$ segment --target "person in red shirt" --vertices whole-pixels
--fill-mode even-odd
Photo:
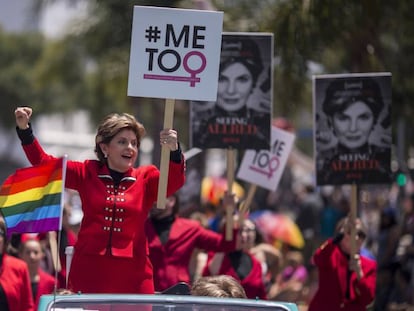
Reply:
[[[235,240],[227,241],[224,235],[215,232],[205,228],[197,221],[177,216],[179,209],[179,197],[175,194],[168,197],[165,210],[161,209],[153,208],[147,221],[145,229],[148,238],[150,259],[154,268],[154,278],[155,290],[161,292],[180,282],[191,283],[191,279],[189,269],[190,260],[194,250],[199,249],[210,251],[231,251],[235,249]],[[226,194],[225,202],[232,202],[235,206],[235,200],[234,196]]]
[[[253,299],[267,299],[267,295],[264,280],[264,275],[262,271],[262,263],[252,254],[250,250],[255,241],[256,231],[255,225],[250,219],[245,219],[241,228],[236,236],[236,250],[227,254],[223,253],[209,253],[206,265],[203,271],[203,276],[220,275],[222,274],[231,276],[240,282],[244,289],[248,298]]]
[[[46,294],[52,294],[56,286],[57,289],[57,282],[55,278],[51,275],[41,269],[40,266],[42,260],[44,256],[44,251],[43,251],[38,237],[27,234],[23,234],[21,239],[21,243],[19,249],[19,257],[26,262],[29,270],[32,292],[36,311],[39,303],[40,296]]]
[[[65,187],[78,191],[82,203],[83,217],[76,244],[69,274],[68,289],[74,292],[91,293],[135,293],[154,294],[153,269],[148,256],[148,248],[144,225],[150,210],[157,198],[158,187],[160,172],[155,165],[134,167],[136,161],[141,140],[145,132],[143,125],[136,121],[135,117],[126,113],[119,114],[113,113],[104,118],[98,127],[95,142],[95,150],[98,160],[67,161]],[[31,107],[18,107],[15,111],[17,132],[29,161],[34,165],[53,159],[52,155],[47,154],[34,136],[29,122],[32,114]],[[167,191],[167,196],[175,192],[185,183],[185,169],[184,158],[179,147],[177,131],[170,129],[163,129],[160,133],[160,142],[170,150],[170,158]]]
[[[30,283],[29,273],[27,265],[23,260],[10,255],[6,252],[7,246],[6,228],[4,220],[0,215],[0,311],[34,311],[34,305]]]
[[[318,311],[325,310],[334,311],[338,310],[351,311],[365,311],[369,305],[373,303],[375,295],[376,281],[376,271],[377,265],[375,261],[359,254],[364,239],[366,235],[366,231],[360,219],[356,219],[353,225],[348,216],[338,223],[338,233],[336,237],[329,239],[316,250],[311,260],[317,268],[319,273],[319,282],[317,290],[309,305],[308,311]],[[350,258],[351,240],[351,226],[355,226],[357,233],[355,239],[357,252],[353,258]]]
[[[72,229],[69,224],[69,219],[72,207],[67,203],[65,203],[63,208],[62,219],[62,228],[60,232],[56,231],[50,231],[46,233],[42,233],[38,234],[39,239],[45,254],[40,266],[43,271],[51,275],[55,275],[56,273],[55,265],[57,265],[57,276],[59,288],[66,288],[67,271],[66,262],[66,256],[65,251],[67,246],[74,246],[77,239],[77,235]],[[57,248],[59,245],[59,262],[57,263],[52,254],[52,249]],[[54,247],[50,246],[54,242]]]

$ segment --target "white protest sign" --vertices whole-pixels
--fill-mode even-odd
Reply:
[[[218,74],[221,44],[223,13],[213,11],[134,6],[128,86],[128,96],[133,96],[190,100],[215,101],[217,96]]]
[[[246,150],[238,172],[237,178],[265,188],[271,191],[275,191],[276,190],[285,167],[286,163],[291,151],[295,137],[295,135],[289,132],[284,131],[274,126],[272,128],[272,142],[270,151],[268,150],[261,150],[257,151],[251,150]]]

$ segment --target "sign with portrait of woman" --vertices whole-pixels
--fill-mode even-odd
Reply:
[[[209,102],[203,101],[191,101],[190,112],[191,145],[200,149],[215,148],[253,149],[258,150],[264,149],[269,150],[270,146],[272,106],[272,72],[273,34],[265,33],[223,33],[222,39],[218,80],[217,100]]]
[[[314,142],[316,165],[316,181],[318,185],[367,184],[390,183],[391,177],[391,73],[366,73],[361,74],[321,75],[313,77],[314,133]]]

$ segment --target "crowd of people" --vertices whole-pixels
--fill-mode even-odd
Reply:
[[[185,212],[179,202],[179,190],[185,181],[185,162],[175,130],[165,129],[160,132],[160,144],[171,151],[166,204],[165,208],[156,208],[157,190],[160,173],[154,165],[134,167],[144,128],[133,116],[126,114],[112,114],[103,120],[97,130],[95,150],[98,160],[87,160],[83,162],[68,161],[65,186],[74,190],[81,199],[83,216],[80,227],[73,228],[68,220],[71,213],[70,204],[65,207],[62,231],[45,234],[24,234],[8,237],[4,221],[0,221],[0,309],[8,311],[35,310],[41,295],[65,289],[69,292],[96,293],[163,293],[175,285],[184,282],[192,295],[200,295],[286,301],[297,303],[302,310],[399,310],[413,304],[414,274],[414,194],[407,188],[405,192],[393,184],[386,189],[360,189],[360,208],[356,219],[349,217],[350,203],[346,186],[318,190],[308,183],[300,187],[280,188],[276,191],[290,193],[291,202],[275,202],[275,198],[283,196],[273,193],[257,193],[250,210],[270,209],[276,213],[286,213],[296,221],[305,239],[305,247],[298,248],[285,241],[270,243],[264,240],[260,229],[249,215],[234,215],[234,223],[227,224],[224,209],[232,205],[236,211],[241,202],[234,194],[225,192],[215,215],[208,215],[202,205],[189,217],[182,216]],[[33,165],[54,158],[43,150],[33,133],[30,123],[32,112],[30,107],[18,107],[15,112],[18,135],[28,158]],[[65,266],[65,246],[74,246],[74,254],[70,268]],[[51,258],[51,242],[59,238],[58,265]],[[233,238],[229,240],[226,236],[226,226],[233,226]],[[210,222],[213,218],[219,225],[212,228]],[[356,245],[355,252],[351,251],[351,245]]]

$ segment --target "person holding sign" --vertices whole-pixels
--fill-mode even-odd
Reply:
[[[67,161],[65,188],[77,190],[81,199],[84,215],[76,244],[69,274],[69,289],[74,292],[91,293],[141,293],[150,294],[154,293],[153,270],[147,251],[147,240],[144,229],[144,224],[150,210],[157,198],[158,183],[160,171],[153,165],[134,168],[141,140],[145,132],[143,125],[136,121],[135,117],[126,113],[111,114],[104,118],[98,128],[95,140],[95,150],[98,160],[87,160],[83,162]],[[15,111],[17,132],[29,161],[34,165],[50,160],[54,157],[46,153],[34,136],[29,122],[32,115],[32,109],[28,107],[18,107]],[[179,147],[177,131],[170,129],[163,129],[160,134],[160,142],[171,150],[167,191],[169,195],[177,191],[184,183],[184,158]]]
[[[390,149],[391,137],[386,134],[389,127],[387,113],[380,86],[373,77],[354,77],[352,78],[337,78],[332,80],[327,89],[325,98],[322,103],[322,108],[328,127],[332,133],[332,138],[337,142],[329,149],[322,152],[321,142],[317,140],[317,146],[321,153],[318,161],[317,178],[318,184],[385,183],[390,181]],[[317,122],[321,125],[324,121],[323,115],[318,113]],[[317,138],[323,136],[321,132]]]
[[[262,263],[252,252],[251,250],[255,243],[256,233],[256,226],[250,219],[244,219],[243,223],[238,234],[236,236],[236,250],[228,253],[216,252],[217,253],[210,252],[208,255],[207,262],[203,270],[203,276],[224,275],[228,275],[233,277],[240,282],[244,289],[248,298],[253,299],[267,299],[267,295],[264,278]]]
[[[312,261],[319,271],[319,279],[318,290],[309,305],[308,311],[328,310],[333,311],[339,310],[360,311],[365,311],[369,305],[373,303],[375,295],[376,283],[376,262],[359,254],[361,248],[366,235],[366,231],[364,226],[360,219],[356,218],[354,223],[350,222],[350,217],[346,217],[339,222],[337,228],[337,234],[334,238],[330,238],[317,249],[312,257]],[[356,246],[357,252],[354,256],[354,258],[350,258],[352,238],[356,239]],[[354,225],[356,229],[356,236],[351,237],[351,229]]]
[[[220,234],[208,229],[203,228],[199,222],[192,220],[183,218],[178,216],[179,206],[179,199],[177,194],[173,194],[167,198],[166,209],[153,208],[151,211],[145,227],[148,239],[149,256],[154,268],[154,283],[156,292],[161,292],[180,282],[191,283],[191,279],[189,268],[191,257],[195,249],[199,249],[205,251],[216,251],[229,252],[234,250],[236,245],[235,240],[226,241],[224,234]],[[234,195],[226,193],[224,196],[224,202],[235,206],[236,204]],[[237,229],[234,229],[234,233],[237,233]]]

